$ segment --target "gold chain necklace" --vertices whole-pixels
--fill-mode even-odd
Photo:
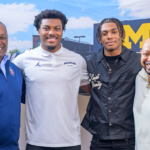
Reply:
[[[112,69],[111,68],[107,62],[106,63],[109,69],[109,71],[110,73]]]

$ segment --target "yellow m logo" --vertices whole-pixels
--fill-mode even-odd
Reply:
[[[144,41],[148,38],[150,37],[150,23],[143,23],[140,27],[136,33],[134,32],[130,25],[124,25],[125,35],[124,44],[122,45],[126,46],[129,50],[130,49],[132,48],[132,44],[133,43],[129,42],[129,37],[131,38],[134,43],[134,44],[138,44],[137,43],[141,37],[142,35],[142,41],[140,41],[139,49],[140,48],[141,50]]]

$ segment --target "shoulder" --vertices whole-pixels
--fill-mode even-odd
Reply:
[[[16,71],[14,72],[17,72],[21,77],[22,75],[20,71],[17,66],[13,63],[9,61],[8,64],[9,62],[9,67],[12,67],[10,68]]]
[[[9,66],[15,68],[13,69],[18,69],[16,65],[13,63],[9,61],[8,64],[9,62]]]
[[[31,50],[27,50],[22,54],[25,56],[30,56],[38,54],[39,52],[40,47],[38,47],[36,48]]]
[[[137,76],[137,77],[142,78],[146,80],[148,80],[148,76],[144,68],[142,68],[139,72]]]
[[[135,61],[139,61],[141,56],[142,55],[138,52],[133,51],[129,49],[124,46],[122,46],[122,48],[124,52],[123,52],[127,60],[128,59],[133,59]]]
[[[130,56],[135,57],[133,58],[140,59],[141,58],[141,54],[137,52],[128,50],[130,51]]]
[[[103,50],[104,52],[103,48],[104,49],[102,46],[101,50],[100,48],[98,52],[93,52],[93,54],[86,56],[86,60],[88,64],[88,62],[94,62],[92,63],[99,62],[102,58],[103,60],[104,55],[103,57]]]
[[[34,56],[38,53],[39,47],[36,48],[31,50],[27,50],[23,53],[22,53],[15,58],[13,62],[16,63],[16,62],[20,62],[21,61],[22,62],[26,57],[30,57]]]
[[[26,56],[34,54],[32,55],[34,55],[39,52],[40,47],[37,47],[37,48],[29,50],[27,50],[23,53],[18,56],[18,57],[21,56]]]
[[[97,60],[101,60],[99,59],[100,57],[98,56],[102,54],[100,53],[96,53],[86,56],[85,60],[87,64],[88,68],[89,69],[94,67],[92,66],[97,66],[97,62],[100,62]],[[101,57],[103,57],[102,55]]]
[[[140,62],[141,58],[141,54],[133,51],[130,51],[129,57],[130,61],[131,59],[134,63],[141,64],[141,60]]]
[[[148,76],[143,67],[139,72],[136,77],[135,84],[136,82],[136,89],[139,89],[139,91],[143,90],[143,87],[147,87],[146,86],[148,82]],[[139,87],[139,85],[140,85],[140,86]]]
[[[86,61],[88,61],[86,62],[91,61],[89,62],[94,61],[96,60],[99,53],[95,54],[93,54],[86,56]]]
[[[63,47],[63,53],[68,56],[80,59],[84,59],[80,54],[73,52],[75,51],[70,51],[70,50]]]
[[[22,62],[22,60],[29,51],[27,49],[25,52],[18,55],[13,61],[14,62],[17,60],[21,60]]]
[[[141,60],[141,54],[133,51],[130,51],[129,55],[127,61],[128,59],[128,65],[130,62],[130,66],[137,72],[138,72],[142,69]]]
[[[133,63],[137,62],[140,63],[141,54],[138,52],[136,52],[126,48],[127,47],[123,46],[123,51],[122,55],[124,58],[125,59],[129,61],[133,61],[131,62]]]

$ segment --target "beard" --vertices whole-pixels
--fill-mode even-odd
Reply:
[[[147,72],[146,68],[144,67],[143,67],[147,74],[150,75],[150,72]]]
[[[111,52],[117,49],[107,49],[107,51]]]
[[[49,51],[51,51],[55,49],[57,47],[55,46],[46,46]]]

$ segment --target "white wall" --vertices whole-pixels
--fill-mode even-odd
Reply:
[[[20,137],[19,142],[20,150],[25,150],[26,142],[24,139],[24,125],[25,109],[25,105],[21,104],[21,122]],[[81,122],[86,112],[87,105],[89,100],[89,96],[87,96],[79,95],[78,98],[79,110],[80,118]],[[85,130],[85,129],[81,127],[81,134],[82,150],[89,150],[90,142],[92,137],[90,133]]]

